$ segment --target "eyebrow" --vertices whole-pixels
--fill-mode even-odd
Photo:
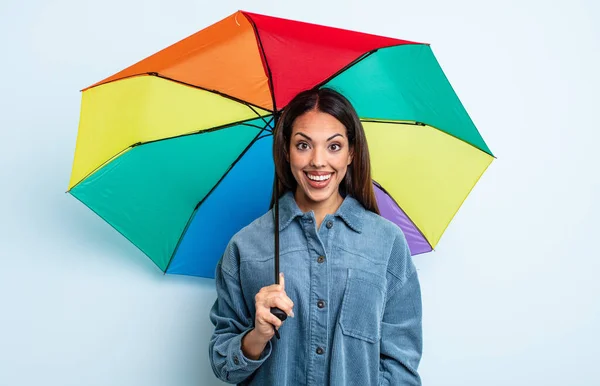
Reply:
[[[301,132],[298,132],[294,135],[299,135],[305,138],[310,141],[312,141],[312,139],[308,136],[305,134]],[[337,133],[327,139],[326,141],[329,141],[333,139],[338,136],[343,137],[343,135],[339,133]]]

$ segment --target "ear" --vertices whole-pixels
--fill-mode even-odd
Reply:
[[[351,165],[354,155],[354,149],[352,146],[349,151],[348,156],[347,166]]]

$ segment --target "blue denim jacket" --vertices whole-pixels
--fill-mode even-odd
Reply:
[[[208,348],[214,374],[224,382],[250,385],[421,385],[417,370],[422,353],[421,296],[417,273],[404,236],[398,226],[367,210],[349,195],[334,215],[327,215],[318,230],[313,212],[303,213],[298,207],[290,191],[280,199],[280,267],[286,278],[286,292],[294,303],[295,318],[288,317],[280,329],[281,339],[272,338],[257,361],[247,358],[241,350],[241,340],[253,327],[255,311],[255,295],[262,287],[274,284],[274,220],[272,210],[256,220],[233,237],[216,269],[216,288],[218,297],[209,313],[215,329]]]

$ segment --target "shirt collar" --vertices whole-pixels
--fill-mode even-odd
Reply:
[[[349,195],[345,197],[343,202],[334,215],[334,216],[339,217],[352,229],[358,233],[362,232],[364,208],[356,199]],[[303,216],[304,214],[298,206],[294,197],[293,192],[287,191],[279,200],[279,220],[280,218],[279,228],[280,232],[287,227],[295,218]]]
[[[303,216],[303,213],[297,205],[294,198],[293,192],[287,190],[279,200],[279,230],[281,231],[284,229],[297,217]]]

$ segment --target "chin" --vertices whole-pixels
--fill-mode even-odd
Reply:
[[[335,190],[331,191],[313,192],[312,191],[303,189],[303,194],[306,199],[311,202],[318,203],[326,201],[335,195],[336,191]]]
[[[317,203],[326,201],[331,195],[322,194],[318,194],[314,195],[315,194],[308,194],[310,195],[305,194],[305,197],[309,200]]]

